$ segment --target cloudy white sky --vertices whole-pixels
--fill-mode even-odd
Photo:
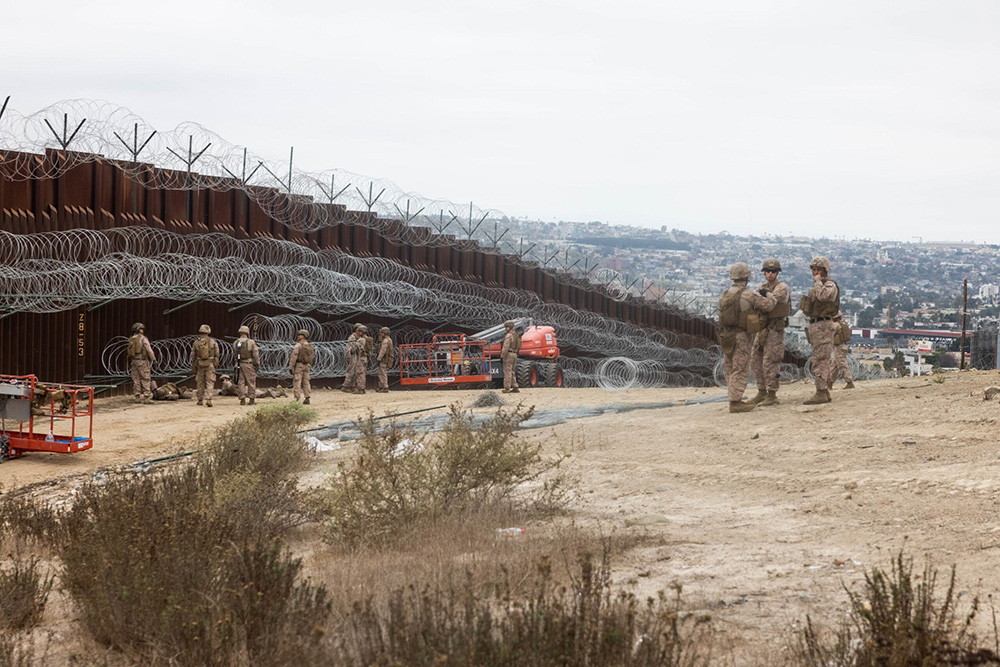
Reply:
[[[982,241],[1000,244],[1000,4],[994,0],[843,0],[839,2],[731,0],[677,2],[509,0],[502,2],[256,2],[90,2],[47,0],[4,10],[0,98],[12,95],[11,106],[25,115],[65,98],[105,99],[129,108],[159,129],[192,119],[265,157],[283,159],[294,144],[298,166],[315,171],[335,167],[393,180],[406,190],[545,220],[594,220],[708,232]]]

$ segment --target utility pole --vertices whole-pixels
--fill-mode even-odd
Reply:
[[[965,354],[966,340],[967,318],[968,280],[965,278],[963,288],[963,306],[962,329],[960,349],[960,370],[965,370]]]

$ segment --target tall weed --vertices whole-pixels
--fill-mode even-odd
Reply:
[[[798,664],[814,667],[899,667],[943,665],[1000,665],[1000,655],[982,646],[972,627],[981,605],[978,596],[972,598],[964,612],[958,610],[959,597],[955,589],[955,567],[951,569],[943,594],[938,590],[938,572],[928,563],[921,574],[914,574],[912,560],[899,553],[893,561],[889,572],[876,568],[865,574],[865,583],[862,592],[847,591],[850,601],[850,618],[826,639],[809,617],[799,639]]]

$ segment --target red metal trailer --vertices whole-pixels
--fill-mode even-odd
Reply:
[[[40,383],[34,375],[0,375],[0,460],[17,457],[31,451],[66,453],[74,453],[92,448],[94,387],[54,383]]]

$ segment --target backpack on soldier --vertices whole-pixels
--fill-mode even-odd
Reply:
[[[133,358],[140,357],[144,357],[144,348],[141,341],[142,335],[137,333],[129,337],[128,350],[128,355]]]
[[[735,291],[729,289],[719,298],[719,323],[722,328],[741,328],[740,305],[742,291],[747,288],[741,288]]]
[[[300,349],[297,358],[297,362],[312,365],[314,358],[314,351],[312,345],[304,340],[299,343]]]

